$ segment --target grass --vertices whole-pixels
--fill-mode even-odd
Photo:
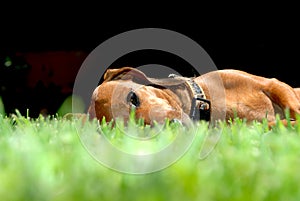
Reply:
[[[254,122],[248,126],[243,120],[237,119],[229,124],[222,122],[216,128],[212,128],[205,122],[198,122],[191,130],[176,123],[172,124],[168,122],[163,127],[158,125],[153,128],[142,126],[142,122],[132,122],[127,127],[120,123],[117,127],[103,122],[98,125],[96,121],[84,123],[79,119],[67,120],[60,117],[53,117],[32,119],[17,112],[15,116],[7,117],[0,115],[0,194],[1,200],[49,200],[54,201],[99,200],[103,201],[114,200],[132,201],[137,200],[161,201],[166,200],[178,201],[187,200],[244,200],[300,200],[300,194],[300,167],[300,125],[285,127],[279,123],[270,131],[265,123]],[[131,174],[120,172],[101,164],[95,155],[98,150],[106,151],[97,146],[97,140],[104,137],[109,140],[112,145],[132,155],[136,150],[142,150],[149,154],[155,153],[174,141],[181,134],[194,136],[191,146],[175,162],[160,170],[144,174]],[[109,158],[114,161],[114,155],[107,152]],[[147,138],[143,144],[138,143]],[[135,141],[137,137],[139,142]]]

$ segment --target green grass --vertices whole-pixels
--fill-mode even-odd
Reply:
[[[185,128],[178,124],[167,123],[164,127],[151,128],[142,126],[142,122],[131,122],[130,126],[125,126],[120,123],[117,127],[102,122],[100,127],[95,120],[82,125],[81,120],[66,120],[60,117],[55,117],[31,119],[18,113],[11,117],[0,116],[0,200],[36,200],[40,201],[45,200],[58,201],[75,200],[115,200],[132,201],[136,200],[151,201],[176,200],[180,201],[187,200],[232,200],[256,200],[300,200],[300,124],[286,128],[279,123],[270,131],[265,123],[255,122],[249,125],[238,119],[228,124],[222,123],[216,128],[210,128],[206,122],[199,122],[191,129]],[[130,153],[143,148],[148,153],[154,153],[173,141],[180,134],[188,135],[195,134],[193,143],[186,153],[171,165],[159,171],[146,174],[128,174],[116,171],[101,164],[87,148],[90,144],[97,149],[97,141],[101,137],[106,137],[115,146]],[[146,138],[147,144],[140,147],[133,137]],[[130,132],[135,136],[127,136],[123,133]],[[102,135],[98,134],[101,129]],[[113,159],[114,155],[108,156]]]

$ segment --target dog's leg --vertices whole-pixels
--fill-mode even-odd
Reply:
[[[294,89],[292,88],[288,85],[276,79],[270,79],[264,90],[265,93],[269,96],[272,101],[276,103],[283,109],[288,109],[289,111],[291,120],[289,121],[286,119],[280,120],[283,125],[286,126],[290,125],[293,126],[297,123],[296,118],[296,114],[300,114],[300,88]],[[272,128],[275,124],[276,126],[276,121],[270,121],[272,122],[268,122],[269,129],[270,128]]]
[[[276,79],[268,79],[268,81],[264,84],[263,85],[263,92],[276,104],[277,104],[284,110],[288,109],[290,113],[290,118],[295,119],[296,118],[296,114],[300,114],[300,102],[296,93],[294,89],[288,85]]]
[[[279,121],[286,127],[289,125],[293,126],[299,122],[295,121],[288,121],[285,119]],[[271,128],[273,127],[276,125],[276,121],[270,121],[272,122],[268,122],[268,125],[269,129],[273,129]]]

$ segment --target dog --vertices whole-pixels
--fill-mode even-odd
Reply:
[[[285,125],[287,123],[285,115],[288,112],[293,123],[300,111],[300,88],[293,88],[287,84],[274,78],[267,78],[255,75],[239,70],[229,69],[212,71],[197,77],[188,78],[173,74],[164,79],[157,79],[148,77],[141,71],[135,68],[129,67],[115,69],[107,69],[103,77],[103,81],[100,85],[96,87],[91,97],[91,101],[88,110],[89,117],[101,120],[105,118],[107,122],[119,118],[128,121],[131,111],[134,110],[136,118],[142,118],[145,124],[151,125],[155,122],[164,123],[166,119],[186,122],[190,120],[204,120],[212,123],[221,120],[232,120],[237,117],[248,121],[246,122],[267,120],[270,126],[275,125],[277,114]]]

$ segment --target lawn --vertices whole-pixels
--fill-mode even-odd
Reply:
[[[227,123],[222,122],[214,128],[209,126],[206,122],[197,122],[190,128],[184,127],[177,123],[167,123],[163,126],[158,125],[154,128],[142,126],[142,122],[132,122],[127,126],[120,124],[113,126],[104,122],[98,123],[94,121],[83,124],[80,119],[67,120],[58,116],[54,117],[30,119],[26,114],[17,113],[9,118],[0,114],[0,199],[9,201],[16,200],[41,201],[45,200],[58,201],[94,200],[109,201],[115,200],[130,201],[138,200],[153,201],[215,200],[251,200],[255,201],[266,200],[300,200],[300,124],[290,127],[284,127],[279,123],[271,130],[263,123],[254,122],[248,125],[240,119]],[[131,164],[132,160],[127,160],[100,146],[104,138],[109,141],[111,145],[130,155],[142,152],[146,156],[155,154],[173,144],[177,145],[169,152],[169,156],[162,159],[157,155],[145,164]],[[186,136],[193,141],[187,141],[187,149],[178,149],[182,154],[177,157],[172,157],[172,150],[177,154],[178,148],[176,140],[180,137],[184,140]],[[169,158],[171,162],[164,164]]]

